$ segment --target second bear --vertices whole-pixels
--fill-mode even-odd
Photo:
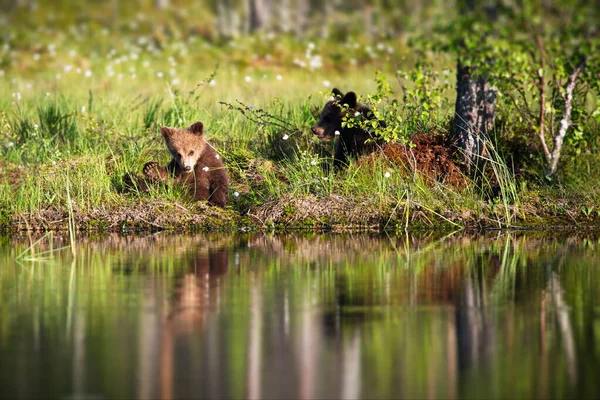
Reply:
[[[328,141],[336,138],[334,153],[334,167],[338,168],[346,166],[349,157],[355,158],[360,155],[372,152],[376,149],[378,138],[374,137],[368,132],[358,127],[343,127],[342,120],[347,113],[351,113],[355,115],[360,115],[365,119],[369,120],[373,118],[373,114],[370,108],[358,103],[356,94],[351,91],[345,94],[335,87],[332,91],[333,98],[325,104],[318,121],[311,129],[313,133],[321,140]],[[380,126],[385,126],[384,121],[379,121]],[[347,105],[347,109],[342,108],[343,104]]]
[[[146,179],[151,181],[168,182],[171,177],[176,184],[184,184],[189,190],[190,195],[197,201],[206,200],[211,204],[224,208],[226,204],[229,179],[223,160],[213,147],[204,139],[203,122],[196,122],[188,128],[178,128],[162,127],[161,131],[167,147],[173,158],[165,168],[156,162],[149,162],[144,165],[143,172]]]

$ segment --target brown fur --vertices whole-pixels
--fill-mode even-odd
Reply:
[[[177,184],[183,184],[189,189],[189,193],[195,201],[207,200],[210,204],[225,208],[226,203],[229,178],[222,159],[215,150],[204,138],[202,122],[196,122],[188,128],[176,128],[162,127],[161,131],[167,147],[173,158],[166,167],[162,167],[156,162],[147,162],[142,170],[146,180],[166,183],[170,178]]]
[[[311,129],[313,133],[321,140],[327,141],[334,139],[336,140],[334,154],[334,166],[338,168],[343,166],[347,163],[348,157],[354,157],[372,152],[376,149],[376,143],[372,141],[366,142],[373,137],[370,133],[357,127],[351,128],[342,128],[342,119],[348,111],[353,114],[358,111],[364,119],[373,119],[371,109],[358,103],[356,94],[352,91],[345,94],[335,87],[332,91],[334,99],[326,103],[321,113],[319,120]],[[347,104],[350,109],[347,111],[342,110],[341,104]],[[335,131],[339,131],[339,135],[336,139]]]

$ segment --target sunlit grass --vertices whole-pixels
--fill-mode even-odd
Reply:
[[[143,198],[185,204],[187,200],[181,188],[158,186],[145,193],[124,191],[122,176],[128,173],[140,173],[144,163],[152,160],[167,164],[169,157],[158,129],[162,126],[185,127],[198,120],[205,122],[207,140],[223,155],[232,178],[229,205],[242,216],[278,199],[314,197],[321,200],[323,210],[340,199],[353,199],[358,216],[363,204],[382,217],[382,225],[389,229],[404,229],[412,225],[461,227],[483,220],[486,224],[500,227],[513,225],[526,218],[522,208],[522,194],[513,171],[496,152],[487,160],[490,173],[479,186],[466,179],[466,187],[458,188],[426,179],[382,157],[374,157],[369,163],[353,161],[343,172],[331,169],[333,142],[319,142],[309,131],[333,87],[357,92],[364,100],[377,89],[376,71],[387,77],[399,99],[404,92],[404,103],[400,102],[403,138],[419,133],[447,133],[452,96],[447,76],[454,60],[438,54],[430,64],[444,73],[434,74],[428,84],[441,86],[431,93],[443,93],[442,106],[429,110],[417,101],[410,72],[416,63],[403,35],[371,44],[360,38],[309,40],[283,35],[271,38],[261,34],[221,43],[194,36],[163,37],[152,32],[147,16],[121,31],[82,22],[61,34],[55,22],[45,21],[51,32],[37,26],[8,40],[0,80],[0,150],[8,171],[21,178],[0,183],[0,219],[6,225],[12,216],[54,207],[72,215],[127,205]]]

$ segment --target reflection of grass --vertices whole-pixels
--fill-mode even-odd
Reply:
[[[370,384],[365,390],[386,397],[427,397],[435,390],[436,397],[458,397],[456,385],[459,357],[474,357],[489,370],[476,369],[460,378],[466,392],[473,397],[534,397],[540,365],[538,310],[551,274],[560,278],[566,304],[572,316],[575,345],[584,347],[597,338],[586,327],[595,318],[591,312],[598,296],[596,252],[582,250],[599,242],[594,236],[559,239],[501,232],[472,237],[462,232],[447,236],[431,231],[417,235],[391,236],[384,239],[374,235],[303,235],[179,236],[159,234],[144,237],[112,235],[94,239],[78,236],[78,258],[52,248],[51,234],[45,235],[18,256],[43,257],[45,252],[53,251],[56,268],[25,269],[14,265],[0,250],[0,333],[4,354],[34,360],[36,348],[27,345],[38,331],[45,333],[45,342],[60,349],[58,356],[71,361],[76,341],[62,339],[79,336],[86,367],[107,381],[118,382],[105,390],[108,397],[126,397],[134,380],[122,378],[140,365],[144,340],[159,340],[169,321],[162,317],[179,306],[174,291],[184,275],[194,273],[195,260],[206,259],[211,250],[227,248],[230,270],[210,285],[210,274],[196,287],[200,299],[205,299],[206,325],[195,328],[189,350],[200,365],[219,366],[240,397],[244,397],[250,361],[248,349],[254,323],[252,312],[257,305],[252,293],[260,295],[260,340],[266,350],[260,358],[268,362],[270,352],[282,351],[282,359],[296,363],[309,351],[315,351],[314,376],[331,376],[332,365],[349,365],[347,348],[360,349],[361,382]],[[557,363],[549,372],[554,391],[568,390],[567,383],[559,379],[563,372],[561,344],[555,324],[547,324],[544,334],[549,335],[545,354]],[[487,320],[472,320],[464,337],[459,336],[457,311],[479,314]],[[459,353],[458,341],[470,337],[490,353],[474,352]],[[481,302],[472,306],[463,304],[468,282]],[[62,382],[65,368],[43,371],[56,382]],[[483,385],[489,371],[495,371],[495,385]],[[583,382],[592,378],[594,371],[581,371]],[[149,315],[161,323],[145,324]],[[315,348],[302,348],[302,342],[315,344]],[[515,388],[515,374],[524,377]],[[179,345],[186,345],[186,335],[181,335]],[[569,260],[575,268],[570,268],[560,260]],[[166,347],[165,340],[150,344]],[[292,368],[285,375],[302,373]],[[219,339],[218,347],[214,346],[215,334]],[[120,363],[113,362],[117,353]]]
[[[53,261],[58,251],[71,247],[69,246],[54,248],[53,232],[48,232],[35,241],[31,245],[16,256],[15,259],[18,263],[25,262],[36,262],[41,263]],[[44,250],[37,249],[43,241],[46,241],[48,249]]]

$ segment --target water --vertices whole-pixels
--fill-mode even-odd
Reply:
[[[0,397],[7,398],[356,398],[595,398],[600,397],[600,258],[598,237],[592,234],[549,236],[495,232],[481,236],[425,234],[415,236],[315,235],[181,236],[158,234],[141,237],[107,236],[77,240],[75,255],[61,237],[47,236],[22,255],[32,240],[0,238]]]

